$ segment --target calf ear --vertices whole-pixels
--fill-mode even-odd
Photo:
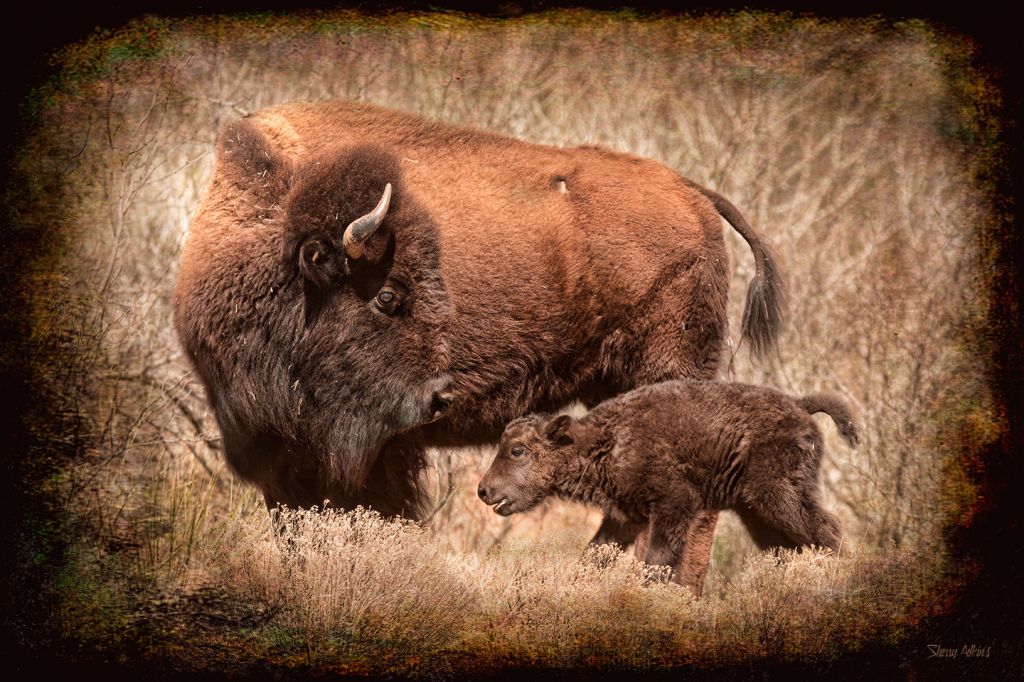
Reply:
[[[569,415],[561,415],[550,421],[544,428],[544,434],[547,439],[553,442],[560,442],[563,438],[567,438],[567,432],[573,420]]]

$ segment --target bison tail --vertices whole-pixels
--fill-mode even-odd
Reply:
[[[821,412],[827,413],[834,421],[841,435],[852,448],[859,442],[859,435],[854,421],[852,412],[846,402],[838,396],[830,394],[817,394],[797,399],[797,404],[803,409],[810,414]]]
[[[748,240],[755,254],[756,271],[749,285],[741,328],[741,337],[749,340],[753,354],[763,360],[777,351],[778,338],[784,324],[787,307],[786,302],[785,285],[778,272],[774,261],[768,249],[763,245]]]
[[[732,203],[717,193],[688,180],[684,181],[712,201],[718,213],[728,221],[750,246],[755,260],[755,274],[749,285],[741,328],[741,336],[749,341],[752,353],[759,359],[764,360],[777,351],[777,345],[785,320],[787,308],[785,283],[778,271],[771,251]]]

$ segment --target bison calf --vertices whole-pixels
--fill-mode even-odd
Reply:
[[[552,494],[596,506],[623,526],[647,528],[637,545],[637,555],[649,564],[672,566],[675,580],[700,594],[704,567],[682,565],[687,537],[703,538],[697,527],[703,510],[735,510],[761,549],[815,545],[838,552],[841,535],[840,522],[821,505],[818,476],[823,450],[822,435],[810,415],[820,411],[830,415],[851,447],[859,441],[848,406],[837,397],[825,395],[792,398],[768,388],[714,381],[673,381],[640,388],[600,404],[582,419],[536,414],[510,422],[502,435],[496,459],[478,486],[479,497],[502,516],[527,511]]]

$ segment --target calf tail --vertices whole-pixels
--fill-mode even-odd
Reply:
[[[741,235],[751,248],[755,261],[755,274],[749,285],[741,327],[741,337],[749,340],[753,354],[763,360],[777,351],[778,338],[781,333],[787,311],[785,283],[778,271],[771,251],[732,203],[717,193],[684,178],[687,184],[712,201],[716,210]]]
[[[825,412],[833,419],[840,433],[849,445],[853,448],[859,441],[859,436],[853,420],[853,415],[847,403],[838,396],[831,394],[815,394],[795,400],[802,409],[810,414]]]

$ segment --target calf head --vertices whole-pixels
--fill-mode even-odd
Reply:
[[[573,441],[570,431],[575,421],[566,414],[554,418],[541,414],[515,420],[507,426],[501,438],[495,459],[478,486],[478,494],[485,504],[494,505],[494,511],[503,516],[528,511],[552,494],[558,492],[564,466]]]

